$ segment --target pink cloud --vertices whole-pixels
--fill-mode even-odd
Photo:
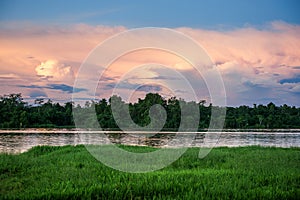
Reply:
[[[287,75],[293,73],[291,66],[300,66],[300,26],[292,25],[281,22],[273,22],[265,29],[256,29],[251,27],[238,29],[227,31],[214,31],[186,28],[179,28],[178,30],[183,32],[195,39],[203,46],[211,57],[216,63],[237,62],[240,67],[250,66],[262,72],[267,72],[278,73]]]
[[[239,100],[239,94],[249,90],[250,85],[261,85],[281,91],[285,96],[287,92],[299,91],[297,84],[288,87],[296,88],[293,91],[278,83],[280,79],[287,78],[299,73],[300,59],[300,26],[288,24],[283,22],[274,22],[260,29],[253,27],[247,27],[224,31],[197,29],[185,27],[175,29],[190,36],[202,46],[217,65],[224,79],[228,94]],[[66,27],[46,27],[34,25],[28,25],[20,28],[4,29],[0,30],[0,75],[1,83],[7,86],[1,88],[0,93],[10,93],[9,88],[19,89],[12,85],[11,79],[15,79],[15,85],[29,83],[37,85],[44,85],[50,82],[72,84],[80,65],[92,50],[101,42],[110,37],[127,29],[123,27],[93,26],[82,24]],[[112,77],[106,82],[110,83],[133,67],[150,62],[156,62],[173,68],[180,71],[189,71],[192,67],[180,58],[165,52],[154,52],[149,50],[132,53],[123,57],[113,64],[106,73],[106,77]],[[58,94],[53,91],[45,91],[50,98]],[[148,76],[159,76],[158,72],[154,72],[149,69]],[[62,99],[71,95],[61,93]],[[196,80],[186,73],[187,79]],[[44,77],[52,77],[47,79],[40,79]],[[145,73],[139,76],[145,77]]]

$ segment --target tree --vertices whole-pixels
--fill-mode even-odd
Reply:
[[[20,122],[21,114],[23,110],[26,103],[24,102],[22,97],[20,93],[16,94],[4,95],[0,97],[0,118],[1,116],[0,123],[3,125],[0,125],[4,128],[19,128],[23,125]]]
[[[195,122],[198,123],[198,129],[208,128],[211,122],[211,109],[218,110],[219,108],[211,105],[205,106],[205,101],[193,102],[186,102],[185,100],[172,97],[166,100],[157,93],[148,93],[144,99],[140,99],[135,103],[125,103],[120,96],[113,96],[108,100],[102,99],[98,102],[90,101],[86,101],[84,108],[79,105],[75,107],[73,102],[67,102],[63,105],[51,101],[50,99],[46,102],[42,99],[36,99],[35,104],[31,105],[23,101],[21,94],[12,94],[0,96],[0,128],[16,128],[39,127],[51,127],[74,126],[73,111],[79,112],[77,123],[84,125],[90,122],[95,124],[89,124],[93,127],[97,127],[97,121],[91,119],[91,113],[96,112],[98,122],[102,128],[119,128],[116,121],[124,127],[131,128],[144,127],[150,125],[159,126],[164,122],[162,116],[166,113],[166,121],[163,125],[163,129],[172,129],[177,130],[181,124],[185,124],[185,128],[195,127]],[[232,107],[227,107],[225,123],[225,128],[300,128],[300,108],[286,105],[277,106],[272,102],[266,105],[258,105],[254,104],[253,107],[246,106]],[[150,111],[151,107],[157,104],[164,109],[151,110],[156,114],[151,124]],[[199,108],[200,116],[200,120],[195,118],[197,110],[199,110],[194,108]],[[114,109],[117,111],[115,116],[112,115],[112,105],[114,101]],[[185,121],[182,121],[182,116],[186,116]],[[157,127],[148,127],[152,129]]]

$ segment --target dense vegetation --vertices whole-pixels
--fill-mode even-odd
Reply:
[[[86,102],[85,106],[75,105],[70,101],[62,105],[55,103],[50,100],[45,102],[43,99],[36,99],[35,104],[30,105],[23,101],[21,94],[11,94],[0,97],[0,128],[19,128],[42,127],[74,127],[72,115],[72,109],[82,110],[83,116],[83,120],[89,120],[84,117],[84,110],[91,108],[95,108],[97,114],[97,118],[102,128],[118,128],[114,119],[111,113],[111,101],[113,97],[126,106],[127,103],[123,102],[121,98],[116,96],[111,97],[109,100],[103,99],[98,102],[92,101]],[[240,129],[249,128],[300,128],[300,108],[286,105],[276,106],[273,102],[266,105],[253,105],[253,107],[246,106],[234,107],[227,107],[227,113],[225,123],[225,128],[236,128]],[[213,105],[205,105],[205,101],[195,102],[186,102],[182,99],[178,99],[174,97],[166,100],[158,94],[148,93],[144,99],[139,99],[137,103],[128,103],[130,113],[133,121],[139,125],[144,126],[150,123],[149,111],[150,107],[155,104],[159,104],[163,106],[167,113],[167,119],[163,129],[178,129],[180,122],[180,103],[189,104],[196,104],[199,106],[200,114],[199,129],[204,129],[209,126],[211,111]]]
[[[181,158],[169,166],[161,170],[149,173],[135,174],[120,172],[105,166],[93,158],[83,146],[70,146],[60,147],[38,146],[25,153],[17,155],[0,154],[0,199],[129,199],[256,199],[298,199],[300,195],[300,170],[299,166],[300,158],[300,148],[294,148],[289,149],[277,148],[251,147],[227,148],[215,148],[205,159],[198,159],[198,148],[189,149]],[[140,152],[154,149],[147,147],[137,147],[121,146],[127,150]]]

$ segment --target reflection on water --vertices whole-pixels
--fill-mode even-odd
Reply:
[[[0,133],[0,152],[13,153],[21,153],[35,146],[42,145],[60,146],[67,145],[90,144],[107,144],[112,143],[119,144],[155,146],[171,147],[184,146],[206,147],[215,143],[215,141],[206,137],[208,133],[199,132],[197,133],[186,133],[179,136],[174,133],[161,133],[153,135],[153,134],[142,133],[138,134],[114,133],[106,132],[105,134],[101,133],[83,133],[77,134],[76,132],[56,133],[33,133],[28,132],[24,133]],[[249,132],[223,132],[220,136],[218,143],[214,146],[226,146],[230,147],[256,145],[265,146],[288,147],[300,147],[300,132],[295,132],[291,133],[285,132],[278,133],[266,132],[257,132],[253,133]]]

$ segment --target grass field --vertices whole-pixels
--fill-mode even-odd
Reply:
[[[198,159],[198,148],[190,148],[182,157],[171,165],[161,170],[155,172],[139,174],[124,173],[107,167],[96,160],[88,153],[84,146],[73,146],[55,147],[43,146],[36,147],[25,153],[17,155],[0,154],[0,199],[298,199],[300,195],[300,148],[294,148],[287,149],[279,148],[248,147],[230,148],[214,148],[209,155],[203,159]],[[130,151],[142,151],[154,150],[147,147],[139,147],[121,146]]]

